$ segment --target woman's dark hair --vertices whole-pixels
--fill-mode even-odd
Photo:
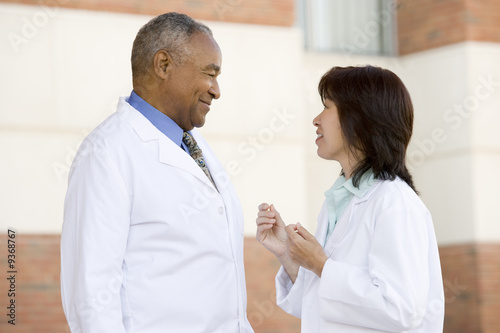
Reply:
[[[406,166],[406,151],[412,134],[413,124],[413,107],[409,93],[400,78],[389,70],[371,66],[361,67],[334,67],[322,76],[318,89],[323,102],[328,99],[335,103],[338,110],[339,118],[344,138],[354,154],[358,151],[362,153],[361,159],[354,168],[352,176],[354,186],[358,187],[362,175],[371,168],[374,174],[375,178],[383,180],[394,180],[397,176],[403,180],[417,193],[411,175]]]

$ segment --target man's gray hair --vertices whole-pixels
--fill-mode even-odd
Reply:
[[[172,56],[174,62],[181,63],[185,61],[189,55],[189,51],[187,47],[187,43],[193,35],[198,32],[213,36],[210,28],[186,15],[173,12],[163,14],[152,19],[141,28],[137,34],[133,44],[131,59],[132,73],[134,80],[147,73],[152,64],[154,56],[158,51],[164,49]]]

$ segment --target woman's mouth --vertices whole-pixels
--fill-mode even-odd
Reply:
[[[316,143],[321,139],[323,138],[323,134],[317,133],[315,134],[317,134]]]

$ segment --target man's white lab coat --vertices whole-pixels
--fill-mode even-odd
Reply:
[[[287,312],[302,319],[302,333],[319,333],[340,332],[344,333],[383,332],[441,333],[443,329],[444,311],[444,296],[439,257],[431,216],[422,202],[409,186],[400,179],[393,181],[378,181],[363,198],[354,197],[328,240],[324,249],[328,257],[320,278],[314,273],[301,267],[294,285],[282,267],[276,276],[277,304]],[[319,214],[316,237],[322,244],[325,239],[328,221],[326,203]]]
[[[243,217],[239,201],[226,173],[198,131],[191,131],[202,151],[207,165],[217,185],[218,192],[189,154],[176,145],[122,98],[116,111],[85,139],[76,156],[70,173],[61,243],[61,281],[63,308],[72,332],[97,333],[158,333],[171,332],[202,333],[253,332],[246,318],[246,292],[243,259]]]

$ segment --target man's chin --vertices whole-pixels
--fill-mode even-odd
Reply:
[[[204,118],[199,120],[195,123],[193,123],[193,126],[196,128],[202,128],[200,127],[204,126],[205,122],[205,117],[202,117]]]

